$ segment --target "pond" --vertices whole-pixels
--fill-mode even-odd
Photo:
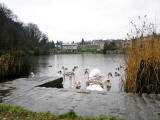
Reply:
[[[86,82],[87,78],[85,74],[85,69],[89,67],[90,71],[94,69],[99,69],[102,75],[102,79],[104,79],[106,78],[108,73],[110,72],[113,74],[113,78],[110,78],[110,79],[112,86],[110,90],[110,92],[121,92],[123,89],[121,79],[121,78],[125,76],[122,73],[122,71],[117,71],[116,68],[124,64],[123,57],[123,55],[111,54],[113,55],[95,54],[68,54],[66,55],[59,55],[41,56],[34,56],[32,59],[32,70],[35,74],[35,77],[50,76],[63,76],[58,73],[59,70],[62,70],[62,66],[63,66],[69,69],[67,70],[70,71],[72,70],[74,66],[78,66],[78,69],[76,69],[75,74],[75,79],[81,82],[81,89],[86,89]],[[68,88],[69,84],[69,80],[66,80],[65,84],[64,82],[64,88]],[[120,76],[115,76],[115,72],[117,72],[122,75]],[[68,78],[66,77],[66,79],[70,79]]]
[[[92,116],[105,115],[114,116],[128,120],[160,120],[160,94],[141,94],[143,95],[121,92],[122,85],[121,78],[123,77],[121,72],[115,69],[124,63],[122,55],[114,55],[92,54],[84,54],[86,55],[77,54],[75,55],[62,55],[40,56],[31,58],[32,62],[32,70],[35,74],[35,77],[21,78],[11,81],[0,83],[0,103],[15,105],[17,105],[36,112],[45,112],[49,111],[55,114],[61,114],[67,112],[72,109],[79,115],[84,116]],[[86,79],[84,72],[86,68],[93,69],[99,69],[101,72],[104,79],[109,71],[113,73],[113,78],[110,79],[112,84],[110,91],[93,91],[87,90],[85,85]],[[67,67],[70,71],[75,64],[79,67],[76,71],[76,80],[81,81],[83,85],[81,89],[69,89],[64,84],[64,89],[60,89],[48,87],[46,87],[58,78],[63,76],[57,73],[63,66]],[[117,77],[114,74],[115,71],[120,73],[122,75]],[[66,78],[66,84],[69,82]]]

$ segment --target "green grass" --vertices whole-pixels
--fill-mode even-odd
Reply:
[[[0,120],[124,120],[122,119],[117,118],[113,116],[106,117],[108,116],[101,115],[97,117],[85,117],[79,116],[72,110],[71,110],[68,112],[64,114],[58,115],[54,115],[49,112],[40,112],[40,113],[29,111],[31,110],[27,110],[21,107],[8,105],[2,104],[0,104]]]
[[[99,46],[95,45],[91,45],[93,46],[82,46],[78,49],[80,49],[80,51],[91,52],[96,52],[99,48]]]

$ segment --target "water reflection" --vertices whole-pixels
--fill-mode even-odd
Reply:
[[[111,87],[112,86],[107,86],[107,91],[110,91]]]
[[[112,77],[110,80],[113,86],[108,90],[114,92],[119,92],[121,91],[120,82],[120,77],[122,76],[115,76],[116,68],[122,64],[123,64],[123,56],[121,55],[112,55],[94,54],[74,54],[72,55],[59,55],[45,56],[33,57],[32,60],[32,70],[37,74],[35,75],[39,77],[42,76],[60,76],[58,73],[59,70],[62,70],[62,66],[64,66],[68,68],[68,72],[69,70],[70,72],[75,65],[79,67],[78,68],[75,72],[75,80],[80,81],[81,83],[81,88],[84,89],[86,88],[86,82],[87,78],[85,75],[85,69],[88,68],[91,70],[96,69],[96,68],[100,70],[102,74],[103,79],[108,76],[107,75],[110,71],[113,75],[113,79]],[[69,84],[69,80],[66,79],[67,82],[68,80],[67,84]],[[53,67],[48,67],[48,66],[52,66]],[[119,72],[118,70],[117,72]]]
[[[12,87],[6,87],[5,84],[1,83],[0,86],[0,103],[4,102],[3,101],[3,98],[10,95],[11,93],[12,95],[12,91],[16,88]]]

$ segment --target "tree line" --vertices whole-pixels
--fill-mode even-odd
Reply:
[[[0,55],[10,51],[19,51],[23,53],[33,54],[37,55],[44,54],[48,54],[51,48],[52,50],[55,46],[54,42],[49,40],[46,34],[41,32],[37,25],[32,23],[24,24],[23,22],[19,21],[17,17],[11,10],[7,8],[4,4],[0,3]]]

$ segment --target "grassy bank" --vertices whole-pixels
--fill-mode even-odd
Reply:
[[[127,92],[140,93],[160,93],[160,35],[154,34],[153,32],[153,34],[146,37],[140,37],[133,40],[132,41],[132,46],[126,51],[126,55],[125,60],[127,66],[126,77],[126,83],[125,87]]]
[[[109,117],[105,116],[93,117],[95,118],[91,117],[86,117],[78,116],[75,112],[71,110],[70,112],[64,114],[58,115],[54,115],[49,112],[45,112],[41,113],[32,112],[32,111],[21,108],[22,107],[8,105],[0,104],[0,120],[123,120],[112,116]]]

